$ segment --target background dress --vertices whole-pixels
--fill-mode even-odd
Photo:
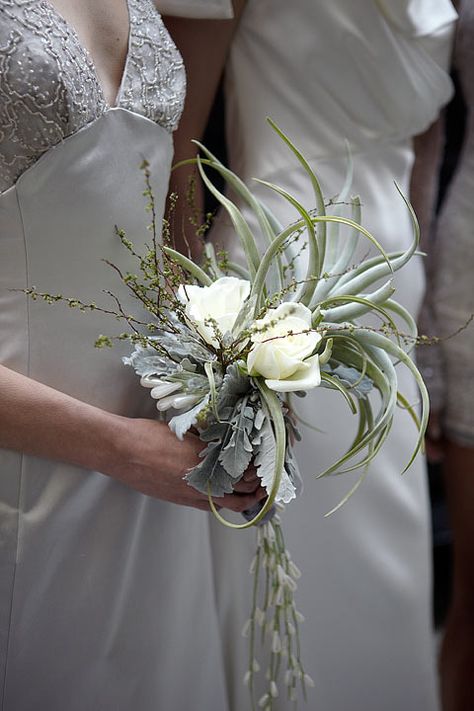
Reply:
[[[295,160],[264,120],[270,115],[293,140],[320,176],[325,196],[335,196],[343,185],[347,162],[344,138],[349,140],[355,167],[351,193],[361,195],[363,223],[389,251],[404,249],[411,239],[409,216],[393,185],[395,179],[407,195],[413,156],[411,137],[427,128],[452,92],[446,69],[454,12],[450,2],[414,2],[378,3],[371,0],[294,0],[249,0],[234,41],[226,74],[226,111],[230,165],[269,206],[284,225],[296,219],[296,212],[271,191],[250,181],[255,176],[282,186],[309,208],[314,204],[309,182]],[[389,440],[384,446],[361,489],[338,513],[326,520],[323,515],[342,499],[354,481],[348,475],[316,482],[311,479],[337,458],[351,440],[355,425],[343,402],[332,392],[317,389],[296,403],[299,413],[328,434],[318,434],[302,427],[303,440],[296,450],[305,487],[303,496],[286,508],[283,521],[288,546],[302,573],[296,602],[307,620],[301,627],[303,658],[316,683],[308,704],[326,711],[433,711],[437,706],[430,614],[431,575],[428,514],[424,462],[420,456],[404,478],[399,475],[409,457],[416,433],[406,413],[398,412]],[[239,553],[249,565],[254,547],[252,532],[224,532],[213,538],[217,594],[224,637],[230,644],[249,613],[244,591],[250,587],[237,560]],[[423,289],[422,263],[414,261],[397,279],[397,298],[416,315]],[[247,663],[236,646],[227,670],[235,711],[246,708],[240,681]],[[215,227],[213,241],[226,246],[236,260],[242,256],[224,217]],[[400,369],[400,389],[411,403],[418,399],[413,379]],[[291,708],[283,693],[274,703],[277,710]],[[242,612],[237,620],[234,600],[242,599]]]
[[[464,0],[460,4],[454,55],[454,65],[457,71],[466,108],[466,123],[464,140],[456,171],[450,184],[437,221],[432,250],[429,256],[431,287],[426,296],[426,303],[433,315],[432,332],[437,335],[448,336],[465,323],[474,311],[474,290],[472,286],[472,267],[474,255],[474,208],[472,200],[474,183],[474,1]],[[419,359],[428,385],[434,408],[442,412],[443,426],[450,439],[461,445],[474,447],[474,395],[471,368],[474,345],[474,328],[472,324],[454,338],[443,341],[436,347],[420,349]]]
[[[144,157],[149,160],[159,222],[167,189],[172,150],[172,133],[181,112],[185,87],[183,63],[150,0],[128,0],[130,23],[129,52],[115,108],[107,106],[91,60],[74,31],[48,2],[33,0],[1,0],[0,15],[0,361],[7,366],[80,399],[124,416],[153,416],[150,399],[132,371],[120,363],[128,348],[99,351],[93,345],[98,334],[115,330],[113,320],[29,300],[21,293],[9,291],[34,285],[41,290],[104,302],[103,289],[111,289],[128,308],[127,291],[100,258],[110,259],[124,270],[136,268],[114,234],[114,224],[124,228],[140,250],[150,238],[140,165]],[[213,595],[207,516],[201,512],[148,498],[101,474],[9,451],[0,451],[0,707],[4,711],[145,711],[195,709],[226,711],[227,705],[218,628]]]

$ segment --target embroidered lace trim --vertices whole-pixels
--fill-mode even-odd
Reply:
[[[75,31],[47,0],[2,0],[0,7],[0,192],[8,189],[26,169],[51,147],[101,116],[108,108],[91,56],[81,43]],[[128,0],[130,20],[130,34],[129,51],[117,100],[118,106],[147,117],[170,131],[176,127],[182,110],[185,92],[185,74],[182,60],[151,0]]]

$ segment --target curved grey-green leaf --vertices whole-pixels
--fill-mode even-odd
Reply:
[[[250,281],[250,277],[249,273],[245,268],[238,264],[228,260],[227,265],[227,270],[235,274],[240,278],[245,280]]]
[[[429,413],[429,396],[423,380],[416,366],[410,357],[405,351],[386,337],[381,334],[373,332],[360,328],[351,328],[348,334],[352,337],[357,337],[361,343],[370,348],[374,347],[385,354],[389,354],[401,362],[410,370],[416,381],[421,397],[421,419],[420,430],[415,445],[414,449],[408,463],[402,473],[404,473],[411,465],[416,456],[423,445],[423,440],[428,421]]]
[[[204,254],[212,268],[215,274],[216,278],[220,278],[224,275],[219,266],[217,261],[215,252],[213,244],[210,242],[206,242],[204,246]]]
[[[204,286],[210,286],[212,282],[211,278],[197,265],[179,252],[169,247],[163,246],[163,251],[172,261],[185,270],[199,281]]]
[[[382,308],[395,291],[390,279],[388,282],[378,289],[368,294],[354,295],[336,295],[319,304],[321,308],[324,319],[332,322],[351,321],[371,311],[377,311],[385,318],[396,328],[395,324],[387,314],[384,308]],[[348,302],[341,306],[330,307],[325,310],[325,304],[335,303],[339,301]]]
[[[375,257],[373,260],[366,260],[353,271],[348,273],[341,278],[336,286],[338,294],[349,293],[357,293],[364,290],[380,279],[385,277],[391,272],[393,273],[402,268],[412,257],[416,253],[420,240],[420,231],[418,222],[412,207],[403,194],[397,184],[394,184],[405,203],[409,211],[413,230],[413,239],[408,249],[403,252],[390,256],[389,254],[390,270],[386,263],[380,263],[380,258]]]
[[[407,328],[406,338],[401,340],[405,340],[406,344],[405,352],[408,354],[415,348],[418,334],[418,330],[416,322],[412,315],[398,302],[389,298],[383,306],[388,310],[393,312],[403,320]]]
[[[327,383],[330,388],[338,391],[342,394],[352,413],[353,414],[357,413],[357,409],[353,399],[349,393],[348,390],[338,379],[323,371],[321,371],[321,381]]]
[[[312,218],[302,205],[290,194],[285,190],[267,181],[257,180],[257,182],[273,190],[286,199],[290,204],[294,206],[301,216],[304,221],[308,233],[309,255],[306,279],[300,286],[294,296],[291,300],[302,303],[307,306],[310,302],[314,288],[312,280],[319,277],[320,273],[320,259],[319,250]]]
[[[249,273],[252,280],[256,273],[260,259],[254,236],[240,211],[234,203],[225,196],[214,186],[205,173],[203,168],[201,158],[196,159],[199,172],[204,183],[209,190],[222,205],[226,210],[239,237],[247,260]]]
[[[267,117],[267,122],[285,143],[297,159],[309,177],[311,182],[315,198],[318,214],[322,216],[326,214],[323,194],[321,188],[318,178],[312,169],[307,160],[303,155],[296,147],[288,137],[271,118]],[[319,239],[319,252],[322,264],[324,261],[326,246],[326,225],[322,221]]]
[[[382,396],[383,405],[374,420],[371,430],[366,432],[355,445],[323,472],[315,478],[320,478],[333,474],[341,474],[358,468],[370,462],[374,455],[370,449],[367,456],[352,466],[342,469],[343,465],[365,448],[380,435],[385,439],[390,428],[396,403],[397,389],[397,381],[395,372],[390,360],[383,351],[377,353],[372,350],[368,354],[372,360],[371,375]],[[377,371],[381,377],[376,376]]]
[[[279,234],[268,248],[262,257],[256,274],[253,280],[251,295],[256,295],[258,300],[257,303],[257,308],[263,300],[263,289],[265,284],[265,280],[272,261],[277,253],[281,249],[285,242],[292,234],[300,229],[305,224],[302,219],[296,223],[288,227]]]
[[[350,267],[350,262],[354,255],[359,239],[359,232],[353,228],[349,232],[344,239],[342,249],[339,249],[340,239],[339,223],[331,223],[330,227],[338,228],[334,238],[336,242],[335,247],[336,257],[324,264],[323,269],[323,274],[327,273],[329,275],[320,281],[317,286],[313,297],[312,304],[325,297],[336,285],[347,272]],[[355,197],[351,199],[351,219],[357,224],[361,224],[361,206],[359,197]],[[333,230],[328,230],[327,253],[333,248]],[[335,216],[340,216],[341,211],[334,212]]]
[[[251,209],[255,215],[267,244],[271,244],[275,236],[275,233],[267,216],[260,203],[254,196],[245,183],[234,173],[225,166],[200,142],[195,140],[194,143],[208,156],[208,160],[201,159],[201,163],[216,170],[232,188],[244,201]],[[270,276],[269,289],[271,293],[279,292],[283,286],[282,267],[280,259],[278,255],[275,265],[276,269],[271,272]]]

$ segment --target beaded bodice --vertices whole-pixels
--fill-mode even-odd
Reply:
[[[47,0],[0,0],[0,192],[9,188],[25,170],[50,148],[98,118],[109,109],[90,54],[81,43],[76,32]],[[181,114],[185,91],[185,74],[182,60],[151,0],[127,0],[130,22],[128,55],[115,105],[145,116],[170,131],[175,128]]]

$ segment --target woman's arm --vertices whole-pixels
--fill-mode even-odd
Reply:
[[[60,461],[103,473],[144,494],[167,501],[206,510],[209,508],[206,497],[188,485],[183,479],[185,473],[199,462],[198,453],[205,447],[196,435],[188,434],[181,443],[164,423],[147,419],[129,418],[116,415],[75,399],[0,365],[0,447]],[[216,499],[215,504],[238,512],[249,508],[265,495],[261,489],[256,490],[256,477],[251,474],[237,486],[237,493]]]
[[[426,280],[426,290],[418,321],[419,330],[422,335],[437,336],[436,324],[433,313],[432,294],[433,227],[438,189],[440,165],[443,147],[443,117],[440,117],[426,132],[414,138],[415,159],[412,172],[410,190],[410,198],[418,218],[421,234],[421,249],[426,255],[423,262]],[[440,425],[440,410],[443,398],[443,382],[441,356],[438,345],[420,346],[417,350],[417,359],[430,393],[431,403],[431,412],[426,437],[426,447],[428,459],[434,462],[442,459],[442,443]]]
[[[195,20],[172,17],[164,17],[165,23],[183,57],[187,76],[187,94],[183,113],[177,130],[174,135],[175,154],[174,159],[175,163],[195,156],[198,150],[190,141],[202,138],[219,83],[222,76],[232,39],[245,5],[245,0],[234,0],[234,18],[230,20]],[[195,168],[179,168],[171,175],[170,190],[178,195],[178,202],[174,217],[173,234],[177,249],[186,254],[189,252],[199,262],[202,246],[189,220],[193,210],[186,205],[185,196],[188,189],[190,176],[196,175]],[[202,211],[202,184],[196,180],[195,208]]]

